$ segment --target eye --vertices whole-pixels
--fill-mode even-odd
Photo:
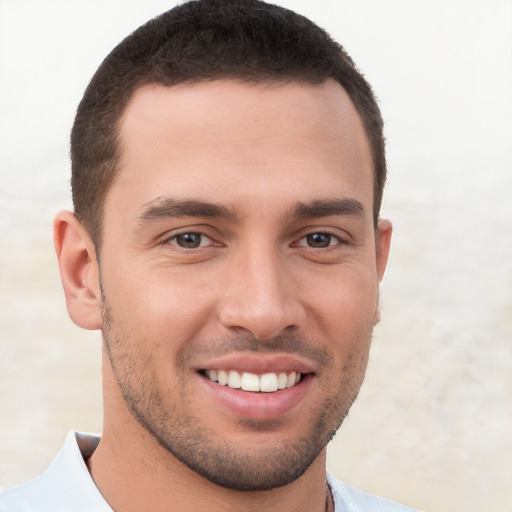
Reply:
[[[305,236],[300,239],[297,245],[302,246],[307,246],[313,248],[325,248],[339,243],[339,238],[329,233],[321,232],[312,233]]]
[[[211,244],[212,242],[211,238],[201,233],[193,232],[188,232],[176,235],[169,240],[170,243],[178,246],[185,249],[193,249]]]

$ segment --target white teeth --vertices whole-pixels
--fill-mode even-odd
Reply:
[[[227,385],[232,388],[237,389],[241,387],[241,379],[239,373],[233,370],[230,370],[228,374],[228,381]]]
[[[282,372],[278,373],[273,372],[260,375],[247,372],[240,373],[234,370],[206,370],[205,373],[209,379],[222,385],[226,385],[232,388],[237,389],[242,388],[244,391],[263,392],[271,393],[281,389],[290,388],[297,384],[301,379],[301,373],[293,371],[289,373]]]
[[[246,391],[260,391],[260,380],[258,375],[244,372],[241,379],[241,388]]]
[[[263,392],[274,392],[278,390],[278,376],[274,373],[269,373],[261,375],[260,380],[260,390]]]
[[[218,377],[218,380],[219,384],[224,385],[226,385],[228,382],[228,374],[227,372],[223,370],[219,370],[217,373]],[[211,377],[211,372],[213,371],[210,371],[210,375]]]
[[[286,373],[282,372],[281,372],[278,377],[278,389],[285,389],[287,386],[288,377]]]

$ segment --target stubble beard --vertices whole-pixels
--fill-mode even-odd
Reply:
[[[165,393],[158,387],[156,377],[150,372],[154,366],[154,359],[151,353],[142,349],[151,345],[117,324],[107,300],[102,298],[102,330],[104,346],[115,378],[125,402],[134,418],[165,450],[188,467],[211,482],[228,489],[250,491],[264,491],[287,485],[303,475],[332,438],[341,425],[357,395],[363,380],[371,337],[371,328],[367,340],[360,340],[369,346],[360,360],[344,368],[337,386],[326,385],[325,396],[321,409],[314,411],[316,417],[307,424],[301,436],[282,445],[274,446],[264,441],[256,441],[258,432],[279,429],[279,420],[258,421],[245,419],[244,424],[248,432],[248,444],[243,446],[230,442],[229,438],[220,438],[207,429],[207,425],[201,424],[200,415],[193,415],[194,410],[184,386],[180,386],[179,408],[177,403],[170,404],[164,400]],[[277,338],[272,342],[266,342],[264,350],[283,350],[283,346],[307,346],[306,342],[300,339]],[[328,365],[330,361],[330,355],[323,349],[312,348],[315,358]],[[261,351],[261,343],[246,339],[237,341],[246,346],[252,343],[255,351]]]

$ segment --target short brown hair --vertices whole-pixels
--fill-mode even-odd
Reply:
[[[382,117],[371,88],[346,51],[323,30],[306,18],[287,9],[257,0],[193,0],[172,9],[151,20],[136,30],[111,51],[95,73],[78,108],[71,136],[72,190],[75,215],[87,229],[98,249],[101,243],[103,208],[105,197],[119,169],[120,150],[118,142],[119,119],[135,90],[145,84],[175,85],[181,83],[230,78],[247,82],[296,81],[318,84],[332,77],[345,89],[362,119],[370,143],[374,167],[374,223],[378,218],[386,176],[385,148]]]

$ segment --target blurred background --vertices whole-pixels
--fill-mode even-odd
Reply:
[[[375,89],[386,123],[390,177],[381,214],[393,220],[395,229],[389,266],[382,288],[383,320],[376,330],[366,382],[347,420],[330,446],[328,466],[335,475],[355,487],[433,512],[512,512],[512,0],[283,0],[276,2],[304,14],[325,28],[346,48]],[[80,0],[0,0],[0,489],[17,484],[44,471],[71,429],[101,431],[100,334],[80,330],[68,320],[53,251],[51,225],[56,210],[70,207],[68,137],[77,104],[93,72],[112,47],[143,22],[175,5],[174,1]]]

